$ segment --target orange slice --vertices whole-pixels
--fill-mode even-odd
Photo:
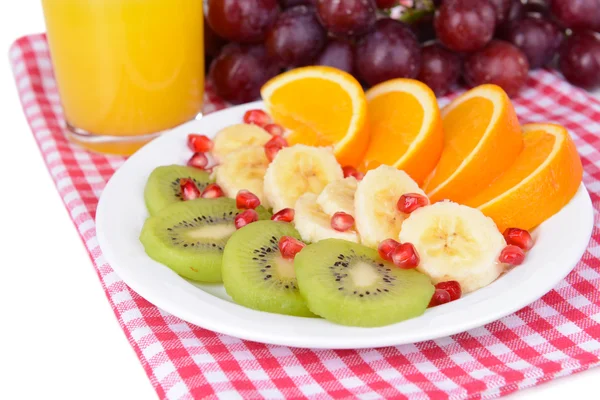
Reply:
[[[366,128],[366,99],[362,88],[358,81],[349,74],[335,68],[320,66],[312,66],[292,70],[277,76],[266,83],[260,91],[267,109],[275,121],[292,132],[285,137],[291,145],[300,143],[313,146],[333,146],[333,151],[340,164],[356,166],[362,158],[368,144],[369,138]]]
[[[444,147],[439,163],[424,185],[424,189],[432,202],[447,199],[459,202],[473,196],[486,187],[513,163],[523,148],[523,141],[516,113],[507,95],[499,86],[487,84],[477,87],[461,95],[442,110],[444,136]]]
[[[483,213],[494,220],[501,232],[510,227],[532,229],[556,213],[571,200],[577,191],[582,180],[583,168],[574,143],[564,127],[553,124],[529,124],[523,126],[524,136],[524,149],[511,167],[492,184],[474,197],[464,202],[465,205],[479,208]]]
[[[429,87],[418,81],[410,79],[394,79],[375,86],[366,92],[369,130],[371,139],[360,168],[366,170],[377,168],[381,163],[403,170],[413,178],[417,183],[421,184],[434,168],[439,160],[443,146],[443,133],[441,116],[435,95]]]

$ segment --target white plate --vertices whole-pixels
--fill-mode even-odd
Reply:
[[[454,334],[486,324],[516,311],[534,301],[549,291],[572,270],[583,254],[588,244],[593,225],[593,208],[587,191],[582,184],[576,195],[566,207],[534,231],[535,246],[528,254],[525,262],[486,287],[451,303],[427,310],[424,315],[401,323],[379,328],[359,328],[337,325],[322,319],[301,318],[260,312],[233,303],[221,285],[194,284],[180,277],[165,266],[152,260],[146,255],[138,237],[147,214],[143,198],[143,190],[148,175],[157,165],[184,164],[191,154],[186,145],[187,133],[199,132],[212,136],[221,128],[241,121],[244,111],[263,106],[259,101],[212,114],[198,121],[191,121],[156,139],[134,154],[114,175],[104,190],[98,206],[96,219],[99,244],[105,257],[115,271],[131,288],[156,306],[186,321],[211,330],[249,340],[273,344],[311,348],[368,348],[416,342]]]

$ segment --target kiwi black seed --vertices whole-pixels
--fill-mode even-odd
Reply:
[[[237,210],[235,200],[226,198],[216,199],[199,199],[171,204],[153,216],[147,219],[141,232],[140,239],[148,255],[153,259],[167,266],[180,275],[191,280],[203,282],[221,282],[221,266],[224,248],[229,238],[235,232],[234,217],[243,210]],[[260,219],[270,219],[270,214],[262,206],[257,208]]]
[[[154,169],[150,175],[145,186],[144,195],[145,203],[150,215],[154,215],[167,206],[171,204],[183,201],[180,186],[180,179],[185,178],[192,180],[201,192],[211,182],[209,174],[206,172],[196,168],[185,166],[173,165],[161,166]]]
[[[293,261],[282,259],[278,246],[279,240],[284,236],[290,236],[300,240],[300,236],[292,224],[284,222],[268,221],[258,221],[242,228],[233,234],[225,247],[222,270],[225,289],[236,303],[254,309],[267,312],[298,316],[314,317],[307,307],[298,290]]]
[[[370,327],[387,325],[405,320],[422,314],[427,307],[434,291],[434,287],[427,276],[415,270],[403,270],[381,259],[376,250],[354,243],[337,239],[327,239],[308,246],[296,255],[294,264],[300,292],[312,312],[333,322],[345,325]]]

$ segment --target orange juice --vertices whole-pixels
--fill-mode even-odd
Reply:
[[[135,151],[151,134],[166,130],[194,118],[201,110],[204,85],[203,18],[202,0],[42,0],[46,22],[51,55],[59,92],[67,123],[77,131],[89,133],[89,140],[84,136],[71,135],[75,140],[96,151],[126,154]]]

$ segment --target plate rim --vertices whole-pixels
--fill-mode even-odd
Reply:
[[[105,187],[99,200],[95,218],[98,244],[106,261],[127,286],[151,303],[159,308],[192,324],[222,334],[262,343],[300,348],[327,349],[350,349],[384,347],[425,341],[459,333],[482,326],[511,314],[532,303],[550,291],[573,270],[587,249],[593,228],[593,208],[589,194],[582,182],[574,198],[582,196],[586,206],[584,212],[590,215],[588,226],[581,227],[587,240],[576,244],[576,249],[572,251],[578,255],[577,260],[567,267],[563,267],[560,273],[543,285],[525,296],[527,300],[507,306],[500,311],[468,320],[459,324],[435,329],[433,334],[427,335],[420,331],[404,334],[401,340],[389,336],[373,338],[360,336],[353,338],[351,333],[364,330],[377,331],[382,328],[367,328],[345,327],[321,320],[347,331],[349,335],[335,340],[319,338],[293,337],[254,330],[238,330],[229,323],[213,318],[198,318],[198,313],[192,313],[186,308],[182,308],[177,299],[191,299],[189,291],[194,291],[193,298],[203,297],[198,291],[211,298],[200,301],[210,308],[223,308],[227,310],[233,306],[243,308],[244,312],[268,320],[285,320],[302,318],[261,312],[243,307],[212,295],[193,285],[164,266],[163,267],[187,285],[187,291],[181,284],[177,289],[183,291],[173,296],[158,295],[153,289],[142,284],[127,266],[120,265],[118,258],[113,252],[105,225],[110,218],[110,201],[109,197],[121,178],[128,170],[128,165],[133,165],[144,158],[156,148],[180,135],[187,127],[201,125],[229,114],[235,115],[251,108],[263,108],[263,102],[257,101],[219,111],[179,126],[149,143],[129,158],[113,175]],[[429,311],[438,315],[443,306]],[[473,297],[486,288],[468,295]],[[399,323],[384,328],[393,327]]]

